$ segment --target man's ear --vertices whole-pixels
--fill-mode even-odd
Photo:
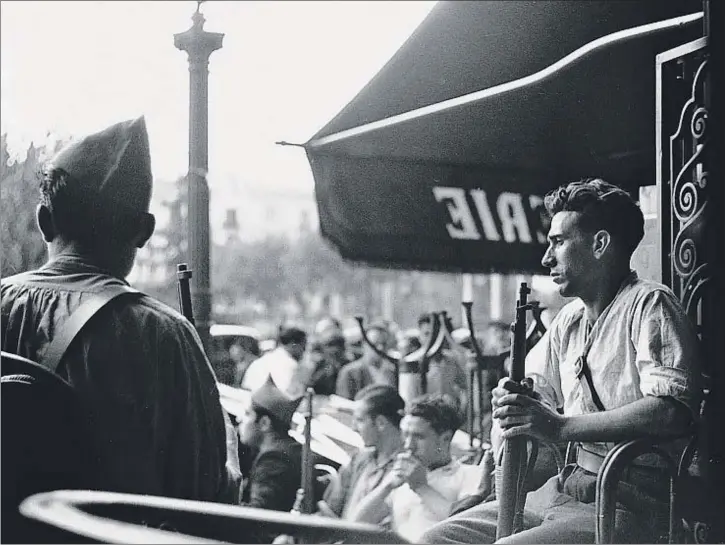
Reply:
[[[142,226],[140,230],[137,238],[134,245],[138,248],[142,248],[146,244],[153,234],[156,225],[155,218],[153,214],[148,213],[143,216],[142,222]]]
[[[52,213],[46,205],[42,204],[38,204],[36,208],[36,222],[39,229],[45,242],[49,243],[53,241],[57,235],[57,229],[54,223]]]
[[[607,230],[601,230],[594,234],[592,246],[593,246],[594,257],[599,260],[604,254],[611,244],[611,236]]]

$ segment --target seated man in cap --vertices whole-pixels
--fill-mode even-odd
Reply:
[[[56,372],[71,384],[90,413],[91,435],[101,466],[99,489],[201,500],[234,502],[238,494],[238,466],[234,428],[222,412],[215,377],[195,329],[181,314],[150,297],[143,295],[113,301],[89,321],[70,345]],[[48,250],[49,261],[40,269],[16,275],[2,280],[2,349],[42,363],[45,354],[54,337],[78,308],[108,287],[128,285],[125,279],[133,266],[137,249],[144,246],[154,231],[155,221],[149,210],[152,187],[150,155],[144,117],[118,124],[66,146],[51,162],[40,183],[40,202],[37,208],[37,223]]]
[[[405,404],[395,388],[387,385],[370,385],[356,394],[353,412],[355,429],[360,434],[366,448],[359,450],[348,463],[340,469],[339,478],[330,483],[322,501],[317,504],[321,514],[351,520],[351,514],[356,506],[373,490],[377,487],[392,469],[395,457],[402,448],[402,443],[399,425],[402,418]],[[373,522],[382,522],[382,518]]]
[[[301,483],[301,468],[302,446],[288,435],[293,415],[302,398],[291,399],[276,387],[270,376],[264,385],[253,392],[245,412],[241,415],[239,427],[240,440],[244,445],[255,449],[256,454],[246,477],[241,499],[243,505],[271,510],[290,511],[293,507],[297,491]]]
[[[404,451],[397,455],[391,470],[374,490],[367,494],[353,510],[350,519],[362,522],[376,522],[386,515],[391,517],[392,529],[412,543],[417,543],[424,532],[435,524],[445,519],[454,503],[476,492],[482,480],[483,470],[482,466],[466,465],[451,458],[451,442],[453,435],[462,423],[462,417],[453,399],[448,396],[439,394],[427,394],[416,399],[407,407],[401,425]]]

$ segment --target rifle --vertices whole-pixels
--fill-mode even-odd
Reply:
[[[185,262],[177,265],[178,292],[180,312],[194,325],[195,323],[193,314],[190,287],[190,280],[192,276],[192,271]]]
[[[302,456],[301,484],[298,490],[292,512],[302,514],[312,514],[315,510],[315,506],[314,502],[315,496],[314,455],[312,451],[311,442],[312,438],[311,431],[311,427],[313,416],[313,412],[312,407],[314,392],[313,388],[308,388],[306,392],[306,401],[307,405],[304,417],[305,419],[304,442]]]
[[[527,437],[520,436],[505,440],[502,447],[502,459],[496,473],[496,491],[499,502],[499,511],[497,525],[496,539],[498,540],[520,531],[523,520],[523,510],[525,499],[523,488],[527,462]],[[521,283],[519,291],[519,297],[516,308],[516,319],[512,325],[513,337],[511,348],[511,367],[510,378],[515,384],[520,384],[525,376],[525,360],[527,325],[527,317],[526,312],[535,308],[539,304],[535,302],[527,303],[527,296],[531,292],[526,283]]]

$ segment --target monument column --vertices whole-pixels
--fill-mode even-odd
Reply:
[[[197,328],[206,349],[209,345],[209,330],[211,316],[209,218],[209,190],[207,182],[208,160],[208,64],[211,53],[221,48],[224,34],[204,31],[205,19],[199,10],[202,2],[198,2],[197,10],[192,17],[192,27],[187,31],[174,35],[174,46],[188,54],[190,78],[189,111],[189,165],[187,178],[188,188],[188,256],[193,274],[191,285],[192,301]]]

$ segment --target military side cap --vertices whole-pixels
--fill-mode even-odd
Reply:
[[[262,408],[286,424],[290,425],[294,413],[301,401],[302,397],[295,398],[293,399],[289,397],[276,386],[270,375],[264,385],[253,392],[251,398],[253,404]]]
[[[63,170],[69,174],[79,195],[90,198],[99,204],[106,205],[122,206],[134,211],[148,212],[151,198],[152,186],[151,162],[148,137],[144,116],[135,119],[117,123],[99,132],[87,136],[66,146],[50,162],[50,167]]]

